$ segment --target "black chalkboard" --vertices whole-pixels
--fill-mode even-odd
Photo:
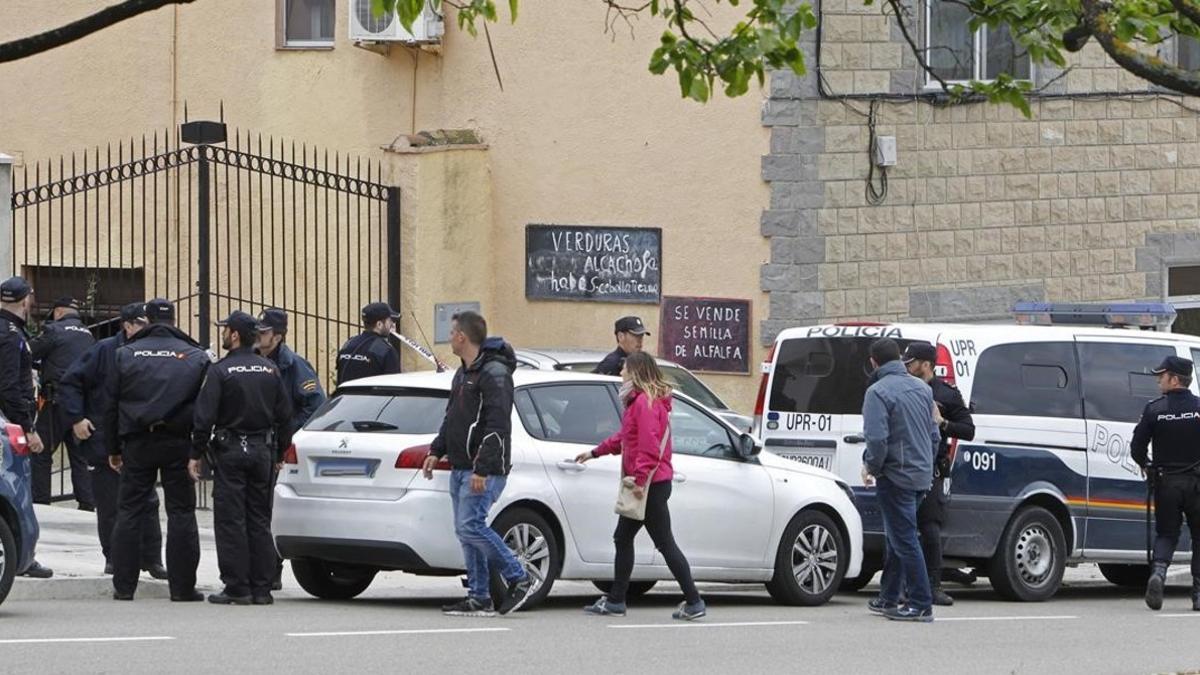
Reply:
[[[529,224],[526,230],[526,298],[533,299],[657,304],[661,296],[662,239],[660,228],[632,228]]]
[[[750,300],[668,296],[663,298],[660,321],[660,356],[695,371],[738,373],[749,373],[750,347],[751,305]]]

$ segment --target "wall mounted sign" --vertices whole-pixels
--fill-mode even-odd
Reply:
[[[678,363],[691,370],[712,372],[749,373],[751,306],[750,300],[667,296],[662,299],[659,333],[660,356]]]
[[[660,228],[633,228],[530,224],[526,230],[526,298],[531,299],[658,304],[661,297],[662,237]]]

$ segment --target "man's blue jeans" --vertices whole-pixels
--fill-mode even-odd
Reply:
[[[498,567],[505,581],[512,582],[523,578],[527,575],[520,562],[495,531],[488,526],[487,517],[489,510],[502,493],[506,484],[506,476],[489,476],[486,480],[486,488],[481,494],[472,492],[470,484],[472,471],[454,469],[450,477],[450,493],[454,518],[455,531],[463,550],[469,585],[469,596],[481,600],[490,599],[489,566]]]
[[[883,476],[877,479],[877,496],[883,520],[887,549],[881,582],[880,598],[884,604],[897,604],[902,592],[907,596],[907,605],[920,610],[930,609],[932,605],[932,595],[922,550],[919,541],[917,521],[917,509],[925,495],[924,491],[900,488]]]

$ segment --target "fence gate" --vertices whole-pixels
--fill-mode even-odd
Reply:
[[[56,297],[71,295],[81,301],[84,318],[99,339],[119,331],[119,310],[123,304],[161,296],[176,302],[179,327],[220,355],[222,345],[212,323],[238,308],[253,314],[272,306],[287,309],[290,321],[287,343],[314,365],[328,390],[332,388],[335,356],[340,344],[360,330],[359,308],[380,299],[399,307],[400,285],[399,189],[382,184],[380,164],[304,145],[236,130],[229,139],[223,122],[189,122],[176,129],[37,164],[14,173],[12,247],[14,272],[30,280],[38,301],[30,326],[34,333]]]

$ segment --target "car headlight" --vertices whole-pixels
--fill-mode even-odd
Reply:
[[[855,497],[853,491],[848,483],[839,480],[835,482],[840,489],[844,492],[851,504],[855,504]]]

